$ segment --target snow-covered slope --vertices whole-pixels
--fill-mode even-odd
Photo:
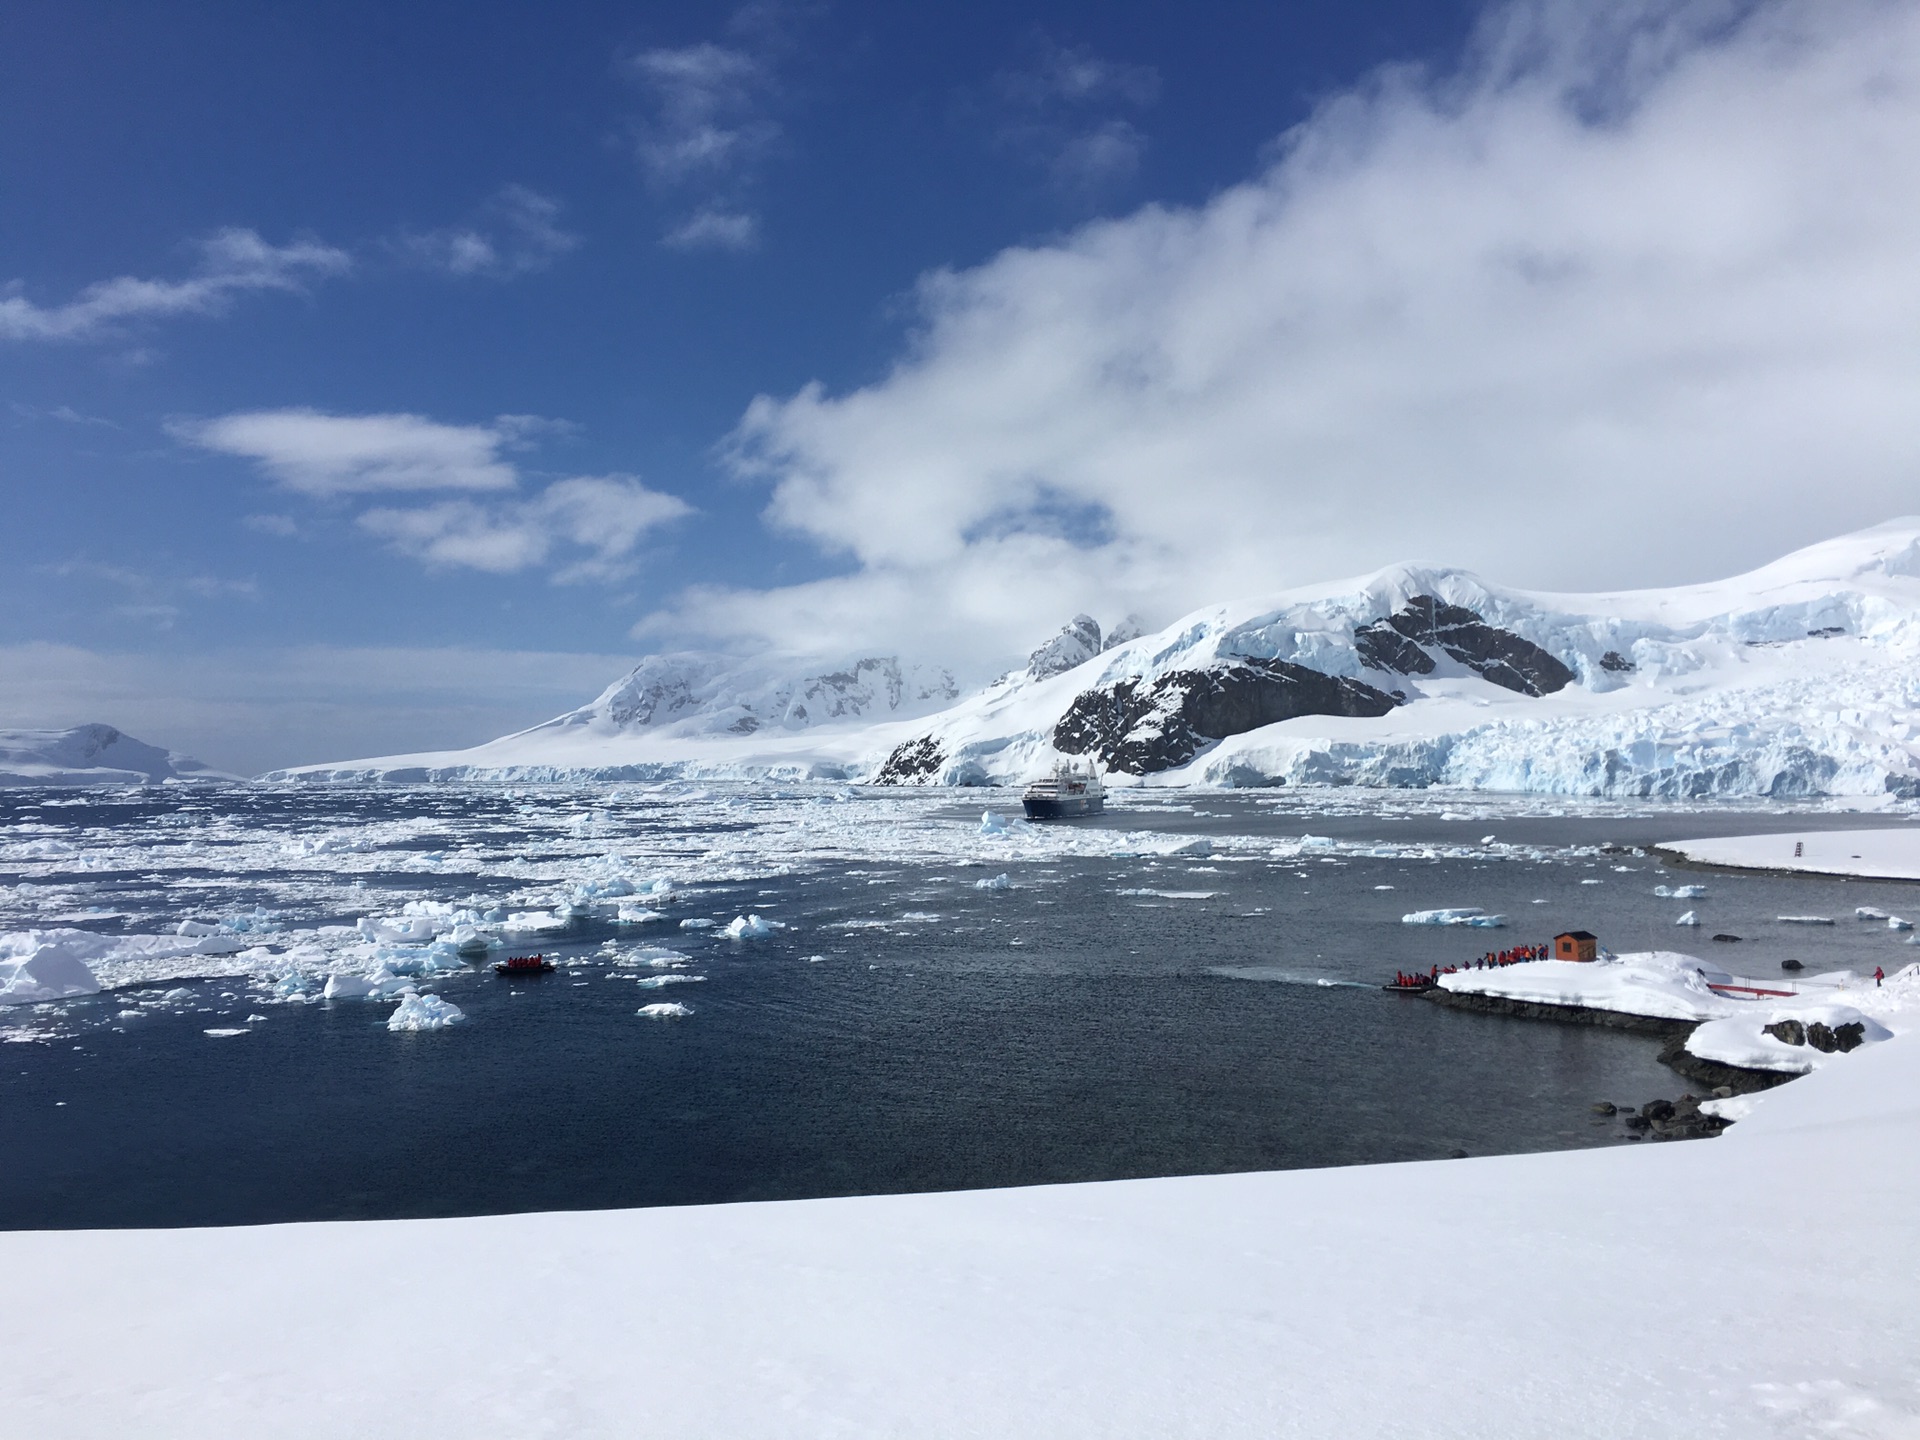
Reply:
[[[1920,1389],[1913,1278],[1920,1259],[1920,1040],[1902,1033],[1757,1098],[1724,1138],[1542,1154],[955,1193],[444,1219],[192,1229],[0,1232],[0,1346],[10,1361],[4,1434],[58,1439],[249,1440],[264,1436],[490,1440],[524,1437],[1046,1437],[1050,1440],[1409,1440],[1888,1440],[1915,1435]],[[434,1346],[432,1363],[399,1363],[409,1337]]]
[[[169,780],[227,780],[238,778],[215,770],[190,757],[149,745],[104,724],[87,724],[64,730],[0,730],[0,786],[62,786],[160,783]]]
[[[1082,616],[1019,669],[966,700],[914,721],[911,701],[807,711],[804,727],[781,718],[794,684],[759,681],[760,702],[720,703],[751,688],[729,681],[684,690],[687,720],[668,724],[614,698],[643,674],[642,696],[666,694],[652,660],[586,710],[477,749],[279,772],[304,778],[725,774],[833,775],[900,784],[1017,783],[1064,753],[1096,757],[1116,779],[1229,786],[1304,783],[1428,786],[1600,795],[1920,795],[1920,519],[1905,519],[1809,547],[1761,569],[1717,584],[1590,596],[1499,588],[1462,569],[1406,563],[1357,579],[1210,606],[1157,633],[1115,644]],[[936,686],[902,686],[930,703]]]

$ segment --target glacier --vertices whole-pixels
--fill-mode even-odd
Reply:
[[[1881,803],[1920,800],[1920,518],[1906,518],[1812,545],[1740,577],[1666,589],[1579,595],[1505,589],[1463,569],[1410,562],[1360,577],[1208,606],[1150,634],[1130,620],[1107,635],[1081,614],[1016,669],[962,699],[947,670],[891,658],[820,668],[682,655],[651,657],[585,708],[476,748],[296,767],[262,777],[275,782],[810,780],[909,786],[1018,785],[1068,755],[1100,763],[1114,786],[1225,788],[1287,786],[1414,787],[1634,799],[1849,797]]]

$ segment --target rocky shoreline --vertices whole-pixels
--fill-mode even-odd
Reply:
[[[1695,1056],[1686,1049],[1686,1041],[1701,1022],[1639,1015],[1595,1008],[1531,1001],[1477,992],[1458,992],[1435,986],[1421,992],[1422,998],[1454,1009],[1603,1027],[1666,1037],[1657,1059],[1679,1074],[1711,1091],[1718,1098],[1760,1092],[1799,1077],[1795,1073],[1739,1067]],[[1717,1134],[1730,1122],[1700,1112],[1697,1098],[1688,1093],[1675,1101],[1655,1100],[1635,1113],[1603,1101],[1593,1107],[1596,1114],[1623,1114],[1628,1131],[1664,1139],[1700,1138]]]

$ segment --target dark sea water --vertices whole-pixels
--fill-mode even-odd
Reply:
[[[1907,964],[1905,938],[1851,919],[1854,905],[1920,910],[1920,890],[1896,884],[1672,872],[1632,849],[1688,835],[1906,822],[1830,816],[1602,811],[1453,817],[1435,802],[1317,814],[1306,800],[1124,798],[1073,845],[1148,836],[1098,853],[1060,853],[1053,837],[980,838],[978,801],[778,795],[280,792],[4,801],[14,847],[59,839],[74,858],[0,861],[1,929],[57,924],[151,934],[179,916],[265,909],[282,931],[390,911],[401,896],[537,896],[593,854],[619,850],[676,877],[669,919],[639,933],[597,913],[537,946],[564,961],[558,974],[510,983],[481,966],[431,982],[467,1019],[441,1032],[389,1033],[387,1002],[276,1003],[271,973],[167,981],[57,1006],[0,1012],[13,1043],[0,1046],[0,1224],[13,1228],[222,1224],[718,1202],[1333,1165],[1628,1143],[1592,1102],[1636,1103],[1685,1090],[1645,1036],[1455,1012],[1376,988],[1395,968],[1425,968],[1582,925],[1616,950],[1680,947],[1751,973]],[[619,954],[651,946],[677,950],[704,980],[642,990]],[[1473,904],[1510,917],[1496,932],[1405,926],[1404,911]],[[789,927],[764,940],[736,941],[677,922],[751,912]],[[290,839],[364,834],[364,849],[287,858]],[[692,1008],[683,1020],[643,1019],[637,1007],[667,1000]],[[1657,899],[1653,885],[1707,883],[1700,901]],[[1775,915],[1833,914],[1833,928],[1782,927]],[[1213,839],[1211,855],[1153,853],[1197,835]],[[1672,926],[1691,907],[1705,928]],[[1004,872],[1011,889],[976,888]]]

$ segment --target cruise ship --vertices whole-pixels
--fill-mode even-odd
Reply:
[[[1031,783],[1024,793],[1023,804],[1026,817],[1031,820],[1050,820],[1100,814],[1104,807],[1104,787],[1092,762],[1083,771],[1070,762],[1063,760],[1057,763],[1050,774]]]

